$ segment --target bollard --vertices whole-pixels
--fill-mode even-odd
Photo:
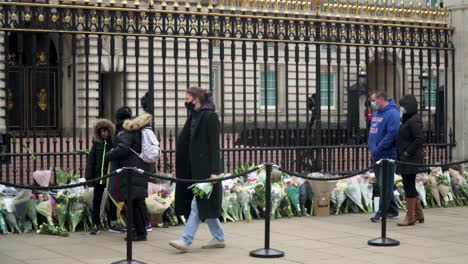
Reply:
[[[270,249],[270,229],[271,207],[271,184],[272,164],[270,163],[265,164],[266,174],[266,179],[265,186],[266,190],[265,199],[266,206],[265,211],[265,235],[264,248],[259,249],[251,251],[250,254],[251,257],[264,258],[278,258],[284,256],[284,252],[274,249]]]
[[[114,264],[146,264],[143,262],[131,259],[133,258],[132,254],[133,232],[133,200],[131,199],[132,191],[132,177],[131,172],[130,174],[128,170],[123,170],[123,172],[127,179],[127,237],[126,241],[127,249],[127,257],[126,259],[111,263]]]
[[[382,212],[381,236],[381,237],[373,239],[368,241],[368,245],[375,246],[396,246],[400,245],[400,241],[389,238],[387,238],[386,233],[386,226],[388,203],[389,197],[387,197],[387,193],[388,171],[388,160],[384,158],[381,162],[380,166],[382,166],[383,173],[382,178],[382,185],[381,196],[383,208],[379,208]]]

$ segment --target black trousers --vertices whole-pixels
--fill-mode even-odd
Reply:
[[[144,199],[134,199],[133,201],[132,199],[133,218],[133,222],[135,229],[137,235],[146,235],[147,232],[146,227],[149,221],[149,218],[146,204]],[[128,223],[128,218],[127,221]]]
[[[105,189],[105,185],[103,184],[96,184],[94,185],[93,200],[93,209],[92,214],[93,222],[96,226],[100,224],[100,208],[102,200],[102,197]],[[107,213],[107,217],[109,221],[116,221],[116,217],[117,211],[115,204],[111,201],[109,201],[110,209]]]
[[[406,198],[416,198],[418,195],[418,193],[416,189],[416,174],[402,174],[403,181],[403,185],[405,193]]]

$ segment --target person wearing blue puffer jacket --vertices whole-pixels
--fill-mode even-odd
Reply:
[[[396,142],[400,125],[400,115],[396,105],[393,99],[388,99],[386,92],[377,89],[372,95],[370,99],[372,108],[377,111],[373,115],[369,130],[368,147],[372,155],[373,164],[382,159],[391,159],[396,160],[398,156],[396,146]],[[387,216],[389,219],[398,218],[398,209],[394,199],[393,186],[394,183],[395,163],[388,163],[388,176],[386,189],[387,189],[388,204],[385,207],[387,211]],[[382,183],[383,171],[381,166],[377,166],[374,171],[380,191],[380,197],[382,197]],[[383,209],[382,200],[380,198],[379,209],[375,216],[370,219],[374,222],[379,222],[382,217],[382,207]]]

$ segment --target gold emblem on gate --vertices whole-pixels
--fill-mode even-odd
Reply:
[[[25,21],[29,22],[31,18],[31,15],[30,14],[26,14],[25,17]]]
[[[47,102],[47,96],[46,89],[42,88],[39,90],[38,97],[38,104],[39,108],[43,111],[47,110],[48,105]]]
[[[42,14],[38,16],[38,20],[41,22],[45,21],[44,20],[44,14],[43,16]]]
[[[15,53],[11,53],[7,55],[7,59],[8,65],[12,66],[16,64],[16,55]]]
[[[47,57],[44,51],[41,51],[37,57],[38,61],[38,64],[41,65],[46,65],[47,63]]]
[[[58,21],[58,17],[55,15],[53,15],[52,18],[52,22],[55,23]]]

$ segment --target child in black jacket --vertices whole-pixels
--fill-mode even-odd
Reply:
[[[106,154],[112,147],[112,140],[115,134],[115,127],[112,122],[106,119],[99,119],[94,126],[94,135],[92,147],[87,159],[86,174],[86,178],[87,180],[101,177],[108,174],[109,166],[109,161],[105,158]],[[93,183],[94,190],[92,215],[94,225],[90,233],[92,235],[96,235],[100,233],[99,229],[100,219],[100,208],[104,191],[106,187],[106,181],[104,180]],[[123,232],[116,226],[116,216],[117,210],[115,205],[111,200],[109,203],[110,209],[107,215],[108,219],[110,222],[110,232]]]

